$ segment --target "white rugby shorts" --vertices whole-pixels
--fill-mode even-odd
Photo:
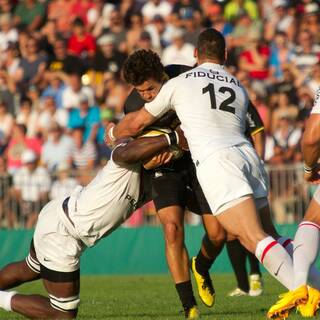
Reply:
[[[50,201],[40,212],[34,234],[34,245],[37,257],[40,263],[50,270],[61,272],[72,272],[80,268],[80,257],[86,246],[79,240],[72,236],[65,226],[60,217],[64,213],[62,207],[62,203],[64,199],[59,199]]]
[[[251,194],[255,200],[267,198],[269,185],[268,180],[268,176],[265,170],[262,162],[252,146],[248,144],[239,145],[220,150],[212,155],[208,157],[197,165],[197,176],[206,198],[214,215],[217,215],[222,212],[221,208],[226,208],[228,203],[235,204],[228,207],[230,208],[240,202],[235,201]]]

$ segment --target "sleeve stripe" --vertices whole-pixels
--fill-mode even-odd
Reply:
[[[256,129],[251,132],[250,133],[251,137],[252,136],[256,134],[261,131],[265,130],[265,128],[264,127],[260,127]]]

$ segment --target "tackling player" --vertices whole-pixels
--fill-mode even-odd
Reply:
[[[169,110],[175,110],[180,120],[190,147],[191,154],[196,167],[198,179],[213,213],[228,233],[235,235],[249,251],[254,252],[263,265],[283,284],[288,288],[292,288],[292,260],[284,248],[262,230],[256,207],[268,211],[268,186],[266,174],[258,156],[245,136],[245,122],[248,105],[248,98],[247,93],[236,78],[225,71],[222,65],[226,54],[224,37],[219,32],[213,29],[207,29],[201,33],[198,40],[197,53],[198,66],[176,78],[169,80],[163,85],[156,98],[139,111],[129,114],[113,130],[115,137],[126,135],[134,136],[146,126],[151,124]]]
[[[76,317],[79,303],[80,279],[80,256],[87,247],[92,247],[102,238],[107,236],[117,228],[139,206],[139,202],[144,200],[144,195],[140,190],[140,161],[147,160],[156,155],[155,165],[161,165],[170,161],[172,155],[168,146],[177,142],[177,133],[173,132],[169,134],[156,137],[138,139],[133,141],[123,140],[117,144],[108,163],[86,187],[79,186],[71,193],[70,197],[50,201],[40,212],[31,245],[29,254],[25,260],[9,264],[0,271],[0,290],[7,290],[23,283],[42,278],[44,286],[49,296],[19,294],[13,291],[0,291],[0,307],[8,311],[13,311],[21,314],[29,318],[54,319],[68,319]]]

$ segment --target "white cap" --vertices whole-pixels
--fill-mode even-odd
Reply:
[[[97,44],[101,46],[112,44],[115,42],[115,37],[111,34],[106,34],[102,36],[97,40]]]
[[[171,34],[171,39],[173,39],[182,38],[185,34],[184,30],[180,28],[177,28],[173,29],[173,30]]]
[[[286,7],[287,5],[287,1],[285,0],[273,0],[273,7]]]
[[[21,156],[21,160],[23,164],[31,163],[36,161],[37,160],[37,156],[34,151],[30,150],[31,149],[27,149],[24,151],[23,152]]]

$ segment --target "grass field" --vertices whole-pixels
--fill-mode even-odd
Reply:
[[[81,304],[78,319],[114,319],[118,320],[127,319],[183,319],[183,314],[178,312],[182,309],[180,305],[173,285],[169,276],[164,275],[154,276],[149,275],[147,276],[83,276],[81,280]],[[234,288],[234,276],[231,274],[220,274],[214,276],[214,282],[217,294],[216,303],[213,309],[209,309],[202,305],[197,296],[199,306],[201,314],[201,319],[231,320],[236,319],[265,319],[268,308],[276,301],[277,295],[284,290],[270,277],[265,275],[265,291],[263,295],[259,297],[248,297],[232,298],[226,297],[227,292]],[[21,293],[44,293],[41,282],[24,285],[17,290]],[[21,317],[11,313],[0,311],[0,319],[21,319]],[[300,319],[299,315],[292,314],[289,319]]]

